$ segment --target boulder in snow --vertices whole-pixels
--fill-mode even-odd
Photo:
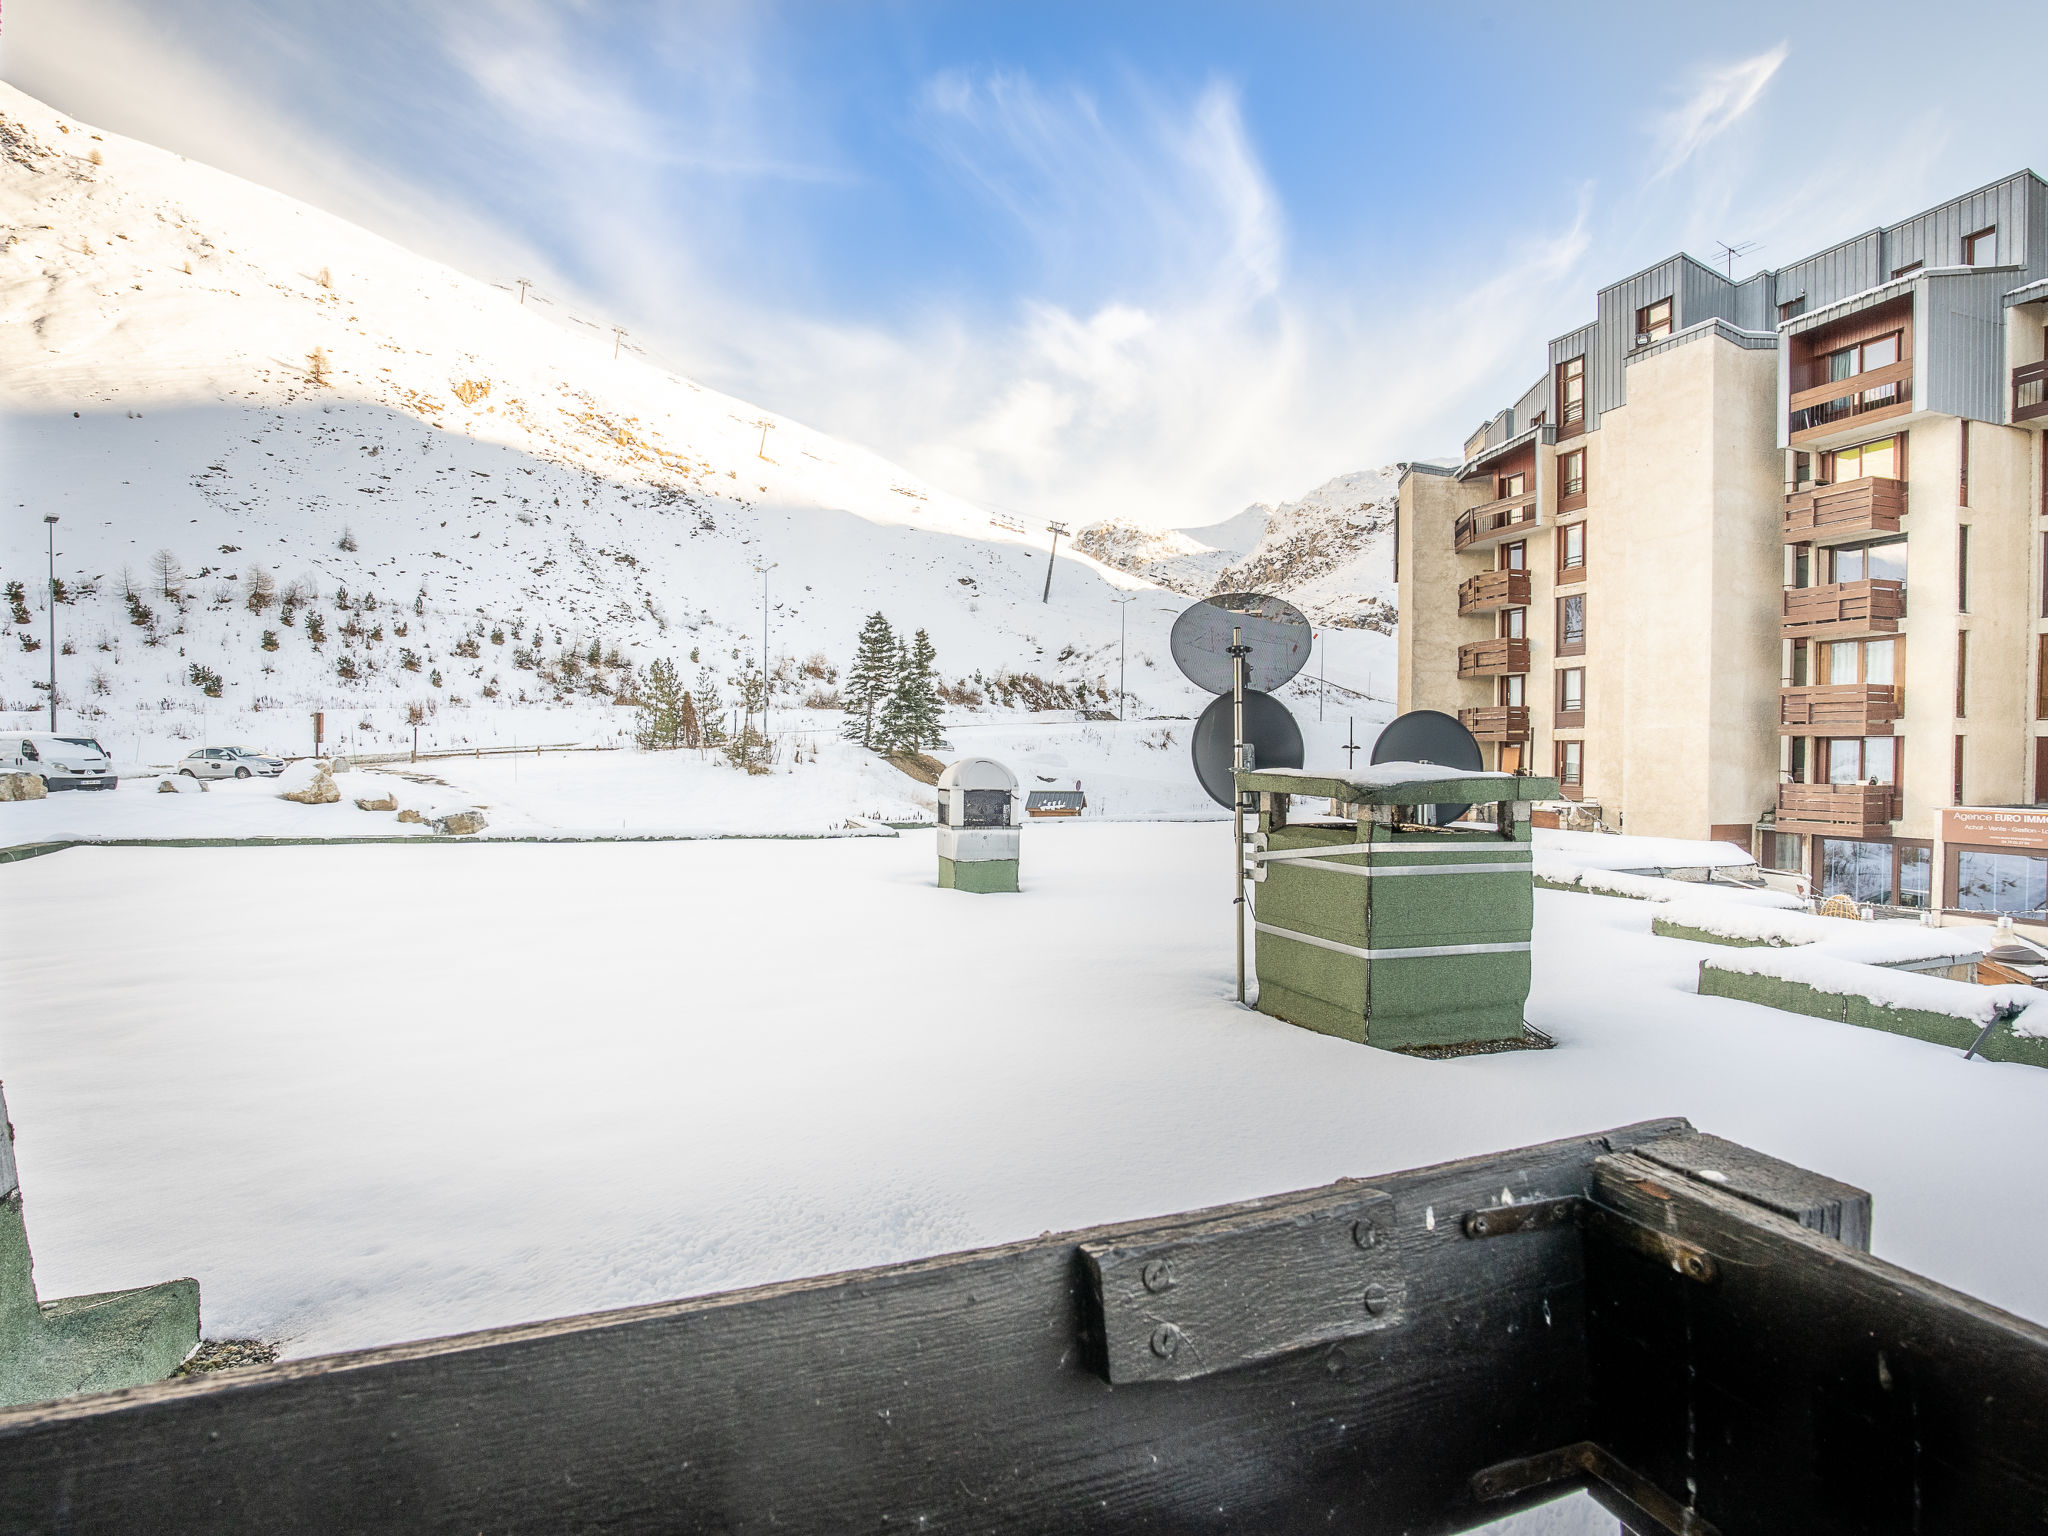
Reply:
[[[0,802],[11,802],[47,798],[47,786],[39,775],[31,773],[0,773]]]
[[[195,777],[187,775],[169,775],[158,782],[158,793],[185,794],[205,793],[206,785]]]
[[[357,808],[364,811],[372,812],[393,811],[397,809],[395,798],[387,791],[383,796],[376,798],[359,797],[355,801]]]
[[[454,812],[435,819],[431,824],[434,832],[445,835],[468,835],[484,830],[488,823],[481,812],[474,809]]]
[[[396,819],[399,823],[425,824],[427,820],[419,811],[411,809],[406,809],[398,812]]]

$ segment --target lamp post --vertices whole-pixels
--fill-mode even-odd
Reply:
[[[1058,536],[1067,531],[1067,526],[1064,522],[1049,521],[1046,526],[1051,535],[1051,539],[1046,580],[1041,603],[1049,603],[1049,597],[1053,571],[1053,563],[1056,558]]]
[[[1127,610],[1130,603],[1136,600],[1141,594],[1135,591],[1113,598],[1120,610],[1119,665],[1119,702],[1118,719],[1121,723],[1125,717],[1127,641]]]
[[[47,591],[49,614],[49,694],[50,730],[54,734],[57,729],[57,706],[56,673],[57,651],[55,606],[57,606],[54,572],[54,529],[59,519],[53,514],[44,516],[48,538],[48,587]]]
[[[763,750],[767,750],[769,731],[769,606],[767,574],[777,567],[780,562],[771,562],[764,565],[757,564],[753,567],[762,579],[763,634],[762,653]]]

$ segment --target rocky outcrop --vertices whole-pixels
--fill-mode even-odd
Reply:
[[[47,785],[37,773],[0,773],[0,802],[13,802],[43,799],[47,797]]]
[[[434,819],[430,826],[435,833],[443,835],[470,835],[484,830],[488,823],[483,814],[473,809],[454,812]]]
[[[304,789],[283,793],[282,798],[297,803],[314,805],[338,803],[342,799],[339,787],[324,763],[317,766],[314,780]]]

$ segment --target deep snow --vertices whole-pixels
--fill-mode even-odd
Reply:
[[[2048,1278],[2035,1247],[1997,1238],[2048,1217],[2048,1074],[1693,992],[1702,945],[1650,937],[1648,903],[1539,891],[1532,1022],[1559,1038],[1558,1050],[1432,1063],[1301,1032],[1231,1004],[1229,835],[1220,825],[1080,823],[1027,827],[1022,896],[974,897],[935,889],[932,834],[836,841],[467,848],[81,849],[11,867],[0,885],[0,922],[12,937],[0,969],[0,1044],[41,1286],[62,1295],[193,1273],[202,1280],[208,1334],[276,1337],[300,1355],[854,1267],[1298,1188],[1669,1114],[1874,1191],[1878,1253],[2026,1316],[2048,1320]]]

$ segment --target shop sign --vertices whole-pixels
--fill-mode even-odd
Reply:
[[[2048,851],[2048,807],[2038,808],[1966,808],[1946,809],[1941,812],[1943,838],[1946,843]]]

